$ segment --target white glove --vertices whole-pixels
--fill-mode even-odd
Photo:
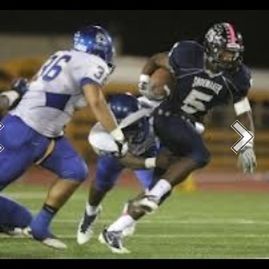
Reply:
[[[238,158],[239,164],[243,170],[244,173],[249,173],[253,174],[256,167],[257,166],[256,161],[256,156],[252,146],[250,146],[246,145],[240,152]]]
[[[115,139],[115,143],[116,143],[118,147],[118,151],[114,154],[116,157],[120,158],[124,157],[127,153],[129,148],[128,147],[128,143],[125,141],[116,141]]]
[[[138,87],[140,93],[144,96],[148,97],[149,94],[150,96],[151,89],[150,76],[143,74],[141,74],[139,78]]]
[[[159,89],[161,89],[160,93],[158,89],[156,92],[157,87],[156,89],[154,85],[154,82],[151,81],[150,76],[143,74],[141,74],[139,79],[138,86],[138,87],[140,94],[144,96],[148,99],[152,101],[162,101],[166,96],[170,95],[171,90],[169,88],[167,85],[162,85],[164,86]]]
[[[126,155],[128,151],[128,144],[121,129],[120,128],[116,128],[110,133],[112,137],[113,137],[116,144],[118,148],[117,153],[116,151],[115,156],[120,158]]]

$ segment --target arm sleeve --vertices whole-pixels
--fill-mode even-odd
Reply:
[[[242,99],[247,96],[252,84],[251,73],[249,69],[244,65],[242,65],[239,70],[235,73],[231,80],[232,81],[233,91],[232,89],[233,97],[233,103],[236,103]]]

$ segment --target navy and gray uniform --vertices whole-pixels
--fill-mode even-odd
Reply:
[[[196,161],[200,167],[208,163],[210,155],[201,137],[194,128],[192,123],[196,121],[201,122],[209,110],[218,105],[226,104],[230,102],[236,103],[246,96],[251,85],[251,77],[250,72],[246,66],[241,64],[237,70],[233,72],[226,71],[218,73],[212,73],[204,68],[204,47],[194,41],[183,41],[175,44],[169,54],[169,63],[176,78],[176,85],[175,89],[167,99],[163,101],[159,107],[154,111],[154,126],[156,134],[160,137],[161,143],[178,156],[188,157]]]

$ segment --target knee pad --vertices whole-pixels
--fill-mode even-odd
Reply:
[[[117,180],[119,175],[123,168],[123,167],[116,158],[112,157],[105,156],[103,157],[99,157],[98,159],[96,171],[96,175],[94,185],[98,190],[103,191],[109,191],[114,185]]]
[[[87,179],[88,173],[88,167],[84,161],[80,158],[76,158],[74,161],[74,159],[70,162],[68,162],[68,164],[66,167],[59,176],[64,179],[72,180],[74,181],[81,182],[81,183]]]

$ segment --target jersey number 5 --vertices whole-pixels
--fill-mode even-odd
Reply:
[[[205,111],[206,109],[204,102],[208,102],[214,97],[211,95],[209,95],[201,92],[195,89],[193,89],[185,99],[183,102],[184,104],[181,108],[183,111],[189,114],[193,114],[199,111]]]

